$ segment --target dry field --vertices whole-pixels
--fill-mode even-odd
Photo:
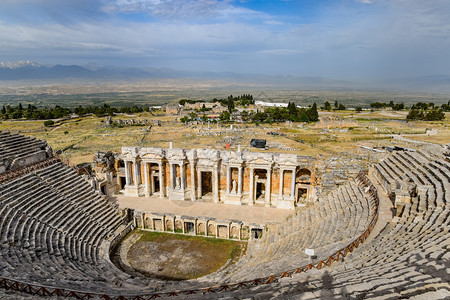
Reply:
[[[144,126],[104,127],[101,123],[106,119],[92,116],[62,121],[49,128],[44,127],[43,121],[3,121],[0,125],[0,129],[24,134],[46,140],[55,151],[64,150],[64,155],[75,164],[92,162],[94,153],[99,150],[120,152],[122,146],[168,147],[171,141],[176,148],[208,148],[225,149],[226,143],[231,143],[231,149],[235,150],[239,144],[244,149],[250,149],[250,142],[252,138],[267,139],[270,152],[286,152],[301,155],[328,157],[340,153],[359,153],[362,146],[408,145],[391,137],[399,135],[415,141],[445,144],[450,142],[450,113],[444,122],[404,122],[406,112],[378,111],[357,113],[353,111],[343,111],[341,112],[320,112],[321,121],[313,124],[287,123],[261,124],[257,126],[253,124],[211,125],[185,125],[177,121],[178,116],[154,116],[147,112],[134,115],[118,115],[112,119],[148,119],[152,125],[154,120],[159,120],[162,126]],[[283,135],[268,135],[267,132],[277,132]],[[265,151],[263,150],[251,149],[253,151]]]

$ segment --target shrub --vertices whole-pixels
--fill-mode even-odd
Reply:
[[[45,122],[44,120],[44,125],[45,127],[49,127],[54,125],[54,121],[52,120],[46,120]]]

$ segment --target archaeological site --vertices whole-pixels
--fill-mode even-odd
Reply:
[[[331,185],[328,180],[333,173],[321,159],[285,153],[254,152],[247,149],[227,150],[174,148],[171,143],[167,148],[123,146],[121,153],[97,152],[92,163],[93,172],[87,173],[74,167],[53,152],[46,142],[19,134],[2,131],[0,135],[0,287],[1,299],[73,298],[78,299],[148,299],[171,297],[183,299],[443,299],[449,296],[450,242],[449,235],[450,213],[450,147],[435,145],[417,149],[398,147],[380,155],[380,160],[365,169],[347,171],[347,178]],[[115,262],[114,253],[129,233],[136,229],[151,232],[202,237],[208,239],[240,241],[246,248],[234,263],[229,263],[207,275],[186,280],[169,280],[137,274]],[[204,209],[196,214],[193,209]]]

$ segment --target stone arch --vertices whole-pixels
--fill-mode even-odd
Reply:
[[[151,218],[147,217],[145,217],[144,220],[144,225],[143,223],[144,228],[148,228],[151,227],[152,223],[151,225]]]
[[[312,173],[308,168],[301,168],[297,171],[296,176],[296,181],[303,182],[309,182],[311,181]]]
[[[181,220],[176,220],[175,223],[175,230],[181,230],[183,229],[183,225]]]
[[[199,223],[197,226],[197,233],[200,234],[205,234],[205,224],[203,223]]]
[[[124,160],[120,159],[117,161],[117,164],[118,168],[125,168],[125,164]]]
[[[154,228],[152,229],[159,231],[163,231],[163,223],[162,219],[157,218],[159,219],[155,219],[153,220],[154,224]]]
[[[238,238],[239,236],[239,227],[235,225],[234,224],[231,228],[230,234],[230,238]]]
[[[167,230],[168,230],[172,231],[173,229],[173,221],[169,220],[171,219],[166,219],[165,221],[166,227],[165,225],[166,229]]]
[[[207,234],[210,235],[215,235],[215,225],[213,224],[209,224],[208,226],[208,230]]]

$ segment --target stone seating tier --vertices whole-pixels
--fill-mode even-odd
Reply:
[[[280,279],[275,283],[244,288],[235,288],[219,293],[202,295],[202,298],[227,298],[282,299],[299,296],[303,299],[330,298],[404,298],[419,297],[433,299],[450,297],[449,277],[450,245],[449,235],[450,209],[448,198],[450,164],[443,155],[420,152],[396,152],[374,167],[375,175],[389,194],[406,183],[414,185],[418,193],[411,196],[411,203],[406,203],[403,212],[391,222],[370,242],[361,244],[354,252],[327,268]],[[149,281],[134,279],[119,271],[99,255],[99,246],[122,222],[114,207],[91,189],[89,185],[69,168],[59,163],[3,183],[0,189],[0,271],[2,276],[41,285],[52,285],[70,289],[93,291],[104,291],[111,295],[125,294],[134,295],[150,291]],[[241,281],[270,275],[307,264],[308,258],[304,253],[304,248],[314,248],[319,259],[324,258],[351,242],[367,228],[375,209],[364,186],[357,181],[343,185],[310,206],[299,209],[296,215],[281,224],[268,226],[261,240],[250,241],[247,252],[238,262],[230,267],[199,279],[185,282],[157,282],[160,290],[176,290]],[[198,299],[198,295],[183,295],[187,299]]]

